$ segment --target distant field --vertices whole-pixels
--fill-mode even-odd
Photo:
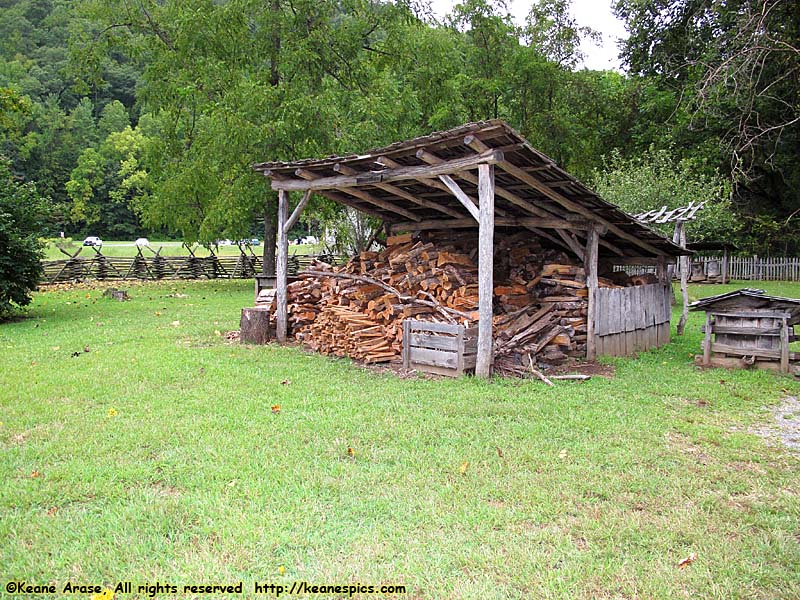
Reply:
[[[151,239],[150,247],[141,249],[146,256],[151,256],[161,248],[161,256],[175,256],[188,255],[188,251],[183,247],[181,242],[171,241],[159,242]],[[101,251],[104,256],[136,256],[137,250],[132,241],[104,241]],[[310,254],[321,253],[323,250],[321,245],[290,245],[288,254]],[[55,244],[49,242],[45,251],[45,260],[60,260],[68,258],[65,254],[61,252]],[[83,247],[79,240],[66,247],[66,251],[72,254],[81,247],[80,257],[90,257],[95,253],[91,247]],[[213,251],[218,255],[237,256],[240,251],[238,246],[220,246]],[[198,256],[209,256],[209,251],[201,246],[193,246],[192,250]],[[263,253],[263,243],[252,247],[252,252],[259,256]]]

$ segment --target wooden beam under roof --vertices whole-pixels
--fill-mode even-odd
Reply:
[[[495,227],[521,227],[532,228],[541,227],[560,230],[589,230],[590,224],[584,221],[578,223],[560,219],[528,218],[519,218],[497,217],[495,221]],[[414,231],[436,229],[459,229],[477,227],[477,221],[473,218],[460,218],[458,219],[438,219],[424,220],[417,222],[401,222],[395,223],[390,226],[393,233],[405,231]]]
[[[516,206],[532,214],[543,217],[552,217],[557,216],[552,213],[542,208],[538,207],[501,187],[496,185],[495,190],[495,194],[507,200]],[[431,165],[437,165],[442,164],[445,160],[424,149],[420,149],[416,154],[417,158]],[[456,175],[474,185],[478,185],[478,178],[471,173],[463,172]]]
[[[341,189],[404,180],[415,179],[419,177],[437,177],[441,174],[449,174],[471,168],[476,168],[481,164],[495,164],[505,160],[502,152],[490,149],[489,151],[451,160],[437,166],[421,165],[367,173],[355,176],[347,175],[328,177],[321,177],[312,180],[298,179],[272,180],[272,188],[276,190],[296,191],[303,190]],[[271,170],[264,173],[270,177]]]
[[[445,184],[438,180],[425,177],[418,177],[414,179],[420,183],[428,186],[434,189],[445,192],[449,195],[452,193]],[[393,169],[397,169],[402,168],[402,165],[385,156],[381,156],[375,160],[378,165]],[[509,212],[496,207],[495,210],[496,214],[502,216],[507,216]],[[473,201],[477,206],[477,200],[471,196],[467,195]]]
[[[439,178],[441,182],[445,185],[461,204],[465,207],[476,222],[480,220],[480,213],[478,208],[471,199],[449,175],[440,175]]]
[[[413,221],[418,221],[422,219],[419,216],[391,202],[377,198],[362,190],[353,188],[334,188],[334,190],[343,192],[371,204],[393,213],[401,215]],[[318,180],[321,176],[305,169],[296,169],[295,175],[311,182]]]
[[[658,256],[663,253],[655,247],[631,234],[588,209],[556,192],[522,169],[504,160],[496,162],[498,167],[515,177],[528,184],[533,188],[555,201],[562,206],[587,218],[608,227],[609,231],[633,244]],[[488,147],[474,135],[469,135],[464,138],[464,143],[481,155],[484,155]]]
[[[432,201],[417,197],[401,188],[391,184],[385,184],[381,183],[374,186],[394,195],[414,203],[420,206],[432,209],[455,218],[461,218],[462,214],[456,211]],[[333,170],[344,175],[357,175],[360,173],[351,167],[340,163],[333,165]]]

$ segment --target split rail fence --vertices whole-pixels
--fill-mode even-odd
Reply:
[[[210,256],[197,256],[192,252],[185,256],[163,256],[156,252],[153,256],[146,256],[141,253],[133,257],[123,257],[107,256],[95,249],[93,256],[81,257],[76,254],[67,259],[43,261],[44,271],[41,284],[50,284],[90,280],[150,280],[173,279],[218,279],[251,278],[262,272],[262,257],[242,253],[237,256],[218,256],[212,252]],[[307,268],[314,259],[338,265],[344,263],[347,257],[332,255],[295,255],[288,258],[288,274],[292,276]]]

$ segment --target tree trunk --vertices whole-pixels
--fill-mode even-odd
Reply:
[[[277,223],[277,216],[276,207],[274,202],[271,198],[265,207],[264,220],[264,243],[263,252],[262,275],[269,276],[275,276],[276,272],[276,245]]]

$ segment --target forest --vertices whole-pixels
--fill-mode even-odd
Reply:
[[[2,0],[0,8],[0,153],[18,182],[32,182],[48,206],[44,236],[93,234],[117,240],[156,234],[200,243],[253,236],[273,240],[276,197],[251,164],[267,160],[289,160],[359,151],[477,120],[500,117],[523,134],[532,144],[603,195],[631,212],[706,200],[707,207],[689,232],[693,239],[736,241],[742,253],[797,254],[800,249],[800,15],[796,0],[616,0],[613,8],[630,35],[620,46],[623,72],[581,69],[580,40],[598,35],[570,17],[570,0],[532,0],[525,23],[515,24],[502,0],[465,0],[437,19],[426,0],[75,0]],[[341,224],[349,217],[326,201],[315,198],[304,227]]]

